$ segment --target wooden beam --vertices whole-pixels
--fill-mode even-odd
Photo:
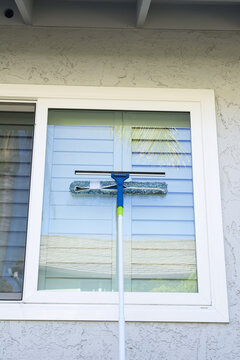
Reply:
[[[149,9],[151,2],[151,0],[138,0],[137,5],[137,27],[143,27],[146,20],[146,19]]]
[[[25,24],[30,25],[32,24],[32,16],[33,0],[15,0],[16,5],[20,13]]]

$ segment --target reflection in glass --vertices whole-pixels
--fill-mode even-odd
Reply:
[[[164,179],[168,186],[168,194],[164,197],[133,195],[126,195],[124,201],[125,290],[144,292],[198,292],[197,283],[194,211],[191,154],[191,133],[189,113],[182,113],[60,110],[49,110],[46,160],[39,275],[38,290],[117,291],[116,274],[116,198],[109,196],[80,195],[75,197],[69,190],[70,183],[77,180],[112,180],[93,176],[91,179],[75,175],[75,170],[123,170],[158,172],[164,171],[167,175]],[[151,177],[131,180],[152,181]]]
[[[32,151],[33,127],[34,116],[30,113],[10,113],[0,112],[0,298],[7,299],[20,299],[22,294],[24,263],[27,224],[30,178]]]

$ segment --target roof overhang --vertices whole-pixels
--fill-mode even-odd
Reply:
[[[240,0],[104,0],[106,1],[98,0],[2,0],[0,6],[0,25],[20,25],[43,26],[87,28],[128,28],[165,29],[187,29],[222,30],[240,30]],[[6,12],[7,8],[13,11],[13,16],[8,17]]]

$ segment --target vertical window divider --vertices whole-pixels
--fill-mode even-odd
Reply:
[[[125,279],[125,292],[132,292],[132,281],[131,277],[132,271],[132,241],[131,237],[132,237],[131,233],[132,213],[132,195],[129,196],[125,196],[124,201],[124,215],[123,219],[124,229],[124,257]],[[132,170],[131,158],[131,127],[126,124],[125,119],[125,111],[123,111],[122,114],[122,170],[127,172]]]
[[[117,119],[113,124],[114,147],[114,152],[113,169],[111,170],[118,171],[122,171],[122,117],[118,115],[116,115]],[[112,265],[113,285],[112,289],[117,292],[118,286],[118,273],[117,254],[118,250],[117,241],[117,218],[116,205],[115,200],[113,203],[113,214],[112,231],[113,235],[112,246]]]
[[[44,100],[39,100],[36,105],[35,126],[35,130],[33,148],[32,165],[29,206],[27,237],[26,259],[24,275],[25,281],[24,280],[23,298],[23,302],[27,302],[37,292],[38,274],[38,269],[40,249],[40,241],[41,223],[43,191],[46,147],[46,136],[48,108]]]

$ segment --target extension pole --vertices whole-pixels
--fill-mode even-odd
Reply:
[[[112,173],[111,176],[116,182],[117,188],[117,205],[118,227],[118,283],[119,305],[119,320],[118,324],[119,332],[119,360],[125,360],[125,328],[124,305],[124,258],[123,235],[123,185],[125,180],[129,177],[129,173]]]
[[[123,237],[123,191],[124,181],[129,178],[130,175],[136,176],[140,176],[161,177],[165,176],[165,172],[154,173],[148,172],[120,172],[98,171],[93,171],[75,170],[75,175],[92,175],[103,176],[110,175],[115,180],[117,189],[117,215],[118,233],[117,237],[118,243],[118,282],[119,304],[119,319],[118,323],[119,327],[119,360],[125,360],[125,328],[124,305],[124,260]]]

